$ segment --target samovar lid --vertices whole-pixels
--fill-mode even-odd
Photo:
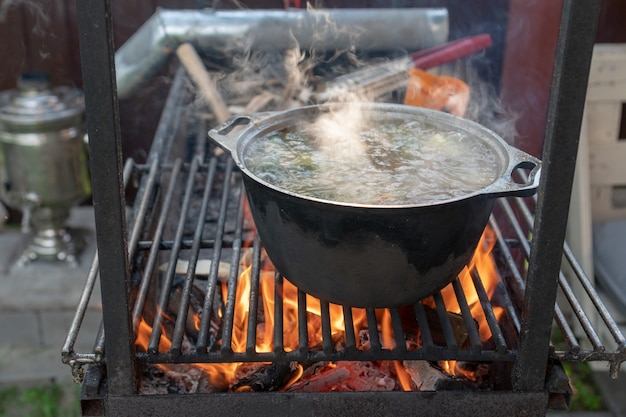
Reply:
[[[64,86],[52,87],[51,83],[47,74],[39,72],[21,74],[17,81],[17,88],[0,93],[0,130],[11,132],[26,132],[58,129],[81,123],[84,111],[84,98],[81,90]]]

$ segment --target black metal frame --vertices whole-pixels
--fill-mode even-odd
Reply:
[[[218,353],[202,351],[181,355],[179,325],[175,331],[174,346],[169,352],[157,352],[158,330],[153,335],[148,353],[135,353],[133,334],[147,289],[143,282],[133,311],[130,300],[130,261],[138,250],[151,250],[157,245],[140,241],[141,225],[148,209],[149,197],[138,199],[130,224],[135,224],[129,238],[126,229],[123,177],[135,172],[142,176],[140,196],[151,196],[159,172],[169,170],[175,178],[181,172],[196,171],[207,180],[213,177],[217,159],[207,163],[196,158],[191,165],[179,161],[170,164],[160,158],[171,145],[170,139],[180,123],[183,72],[179,70],[163,113],[149,159],[143,166],[129,161],[122,174],[118,108],[115,93],[115,80],[109,0],[98,2],[79,0],[77,6],[92,170],[94,202],[98,247],[98,253],[86,284],[86,290],[63,351],[64,359],[78,372],[83,364],[106,362],[106,387],[101,387],[101,366],[91,366],[84,382],[84,398],[99,401],[114,415],[128,407],[140,409],[148,405],[155,410],[153,415],[166,415],[173,405],[192,411],[197,402],[206,401],[203,396],[188,396],[166,399],[136,395],[138,363],[271,361],[323,360],[420,359],[433,360],[452,359],[513,361],[512,391],[505,392],[512,411],[544,411],[550,397],[546,389],[546,364],[549,358],[567,360],[609,360],[614,376],[626,356],[626,342],[566,245],[563,252],[566,223],[591,54],[600,1],[579,2],[568,0],[564,1],[545,138],[542,176],[534,219],[523,199],[499,200],[499,208],[510,220],[529,262],[525,280],[517,267],[495,217],[490,223],[498,238],[498,247],[512,271],[512,284],[524,298],[519,318],[515,312],[514,302],[505,303],[508,317],[520,334],[519,347],[510,346],[502,337],[496,337],[496,347],[490,351],[474,341],[473,349],[462,351],[451,342],[444,347],[428,345],[416,351],[382,349],[379,342],[369,351],[354,349],[353,336],[347,335],[347,348],[339,353],[326,343],[321,351],[311,352],[305,347],[285,353],[279,340],[272,354],[259,354],[250,349],[242,354],[223,349]],[[554,309],[558,287],[571,296],[571,288],[560,272],[562,253],[567,257],[615,340],[617,348],[606,350],[584,312],[576,308],[577,300],[567,297],[581,323],[594,350],[582,350],[558,306]],[[420,393],[379,393],[376,401],[385,404],[385,413],[398,407],[397,414],[415,407],[437,410],[466,401],[485,409],[493,409],[492,401],[504,393],[472,393],[473,400],[466,400],[462,392],[442,392],[435,395]],[[309,404],[329,400],[340,409],[373,409],[369,397],[361,395],[327,396],[272,394],[268,396],[246,396],[238,401],[256,410],[256,404],[270,403],[287,412],[296,411],[303,415],[313,415]],[[80,326],[90,291],[99,270],[103,301],[103,331],[98,338],[93,355],[73,353],[73,342]],[[568,344],[568,350],[558,351],[551,347],[550,336],[553,314]],[[176,245],[186,245],[194,255],[204,245],[221,246],[220,237],[211,242],[202,242],[200,233],[190,243],[175,239],[170,249],[176,254]],[[533,229],[532,249],[517,221],[512,205],[522,212]],[[225,412],[233,400],[231,396],[211,394],[211,409]],[[492,328],[493,335],[502,335],[496,323]],[[393,405],[397,396],[404,398],[400,406]],[[421,316],[419,304],[415,308],[419,321]],[[468,414],[482,408],[468,407]],[[484,309],[489,316],[490,307],[487,302]],[[242,243],[234,241],[233,249]]]
[[[596,30],[599,2],[589,2],[584,5],[574,1],[564,1],[555,62],[554,74],[550,97],[543,155],[544,168],[538,194],[538,201],[533,232],[533,243],[527,278],[527,287],[532,291],[526,291],[525,295],[519,353],[515,368],[514,387],[520,390],[541,390],[545,373],[543,367],[547,359],[551,327],[545,318],[552,314],[557,292],[557,279],[560,270],[562,250],[565,237],[570,200],[589,70]]]

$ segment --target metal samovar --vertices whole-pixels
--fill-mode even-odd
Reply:
[[[76,265],[77,245],[65,225],[70,213],[70,208],[86,199],[91,193],[84,125],[84,100],[81,90],[63,86],[53,88],[47,75],[42,73],[28,73],[19,77],[16,89],[0,92],[0,197],[5,204],[22,212],[22,229],[29,240],[17,263],[24,264],[38,259],[66,261],[72,265]]]

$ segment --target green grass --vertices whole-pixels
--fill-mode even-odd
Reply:
[[[593,374],[590,366],[588,362],[562,362],[562,365],[570,381],[570,385],[573,391],[573,393],[570,404],[570,411],[602,411],[607,409],[603,399],[599,388],[593,379]],[[559,330],[554,328],[552,340],[556,348],[565,349],[565,342],[563,336]]]
[[[7,387],[0,387],[0,417],[71,417],[80,416],[79,391],[79,386],[65,387],[53,382],[45,385],[31,387],[21,388],[13,386]]]
[[[570,383],[574,392],[571,400],[570,411],[596,411],[607,410],[599,389],[593,380],[592,371],[588,363],[584,362],[564,362],[563,366],[567,374],[570,378]]]

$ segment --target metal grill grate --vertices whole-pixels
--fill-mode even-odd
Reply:
[[[282,321],[278,320],[273,324],[274,344],[272,353],[257,353],[252,342],[256,340],[256,314],[251,314],[246,325],[248,346],[241,352],[233,352],[231,345],[235,303],[235,290],[240,273],[244,230],[252,227],[244,220],[245,202],[239,173],[235,173],[230,159],[220,162],[215,157],[205,164],[195,158],[191,164],[185,165],[178,158],[172,166],[161,166],[161,173],[171,177],[162,195],[163,207],[155,207],[160,213],[155,225],[145,225],[149,229],[154,229],[155,240],[141,242],[147,253],[146,266],[141,272],[138,295],[133,310],[133,321],[136,327],[144,308],[154,308],[148,316],[155,316],[147,352],[138,354],[139,361],[151,363],[172,362],[310,361],[410,359],[513,360],[512,342],[506,342],[476,268],[472,271],[474,285],[495,341],[495,349],[482,344],[459,280],[453,283],[471,345],[468,349],[462,350],[457,344],[442,296],[436,293],[434,299],[446,345],[438,346],[433,341],[423,304],[419,303],[414,306],[417,324],[421,332],[423,348],[411,351],[406,350],[403,335],[409,331],[403,327],[398,309],[391,309],[392,326],[396,331],[396,349],[384,348],[377,330],[380,326],[374,309],[366,309],[371,347],[367,350],[359,349],[355,339],[352,308],[343,307],[346,331],[342,349],[336,350],[330,334],[330,311],[328,302],[321,302],[321,332],[323,337],[321,349],[314,351],[308,349],[309,343],[306,332],[300,332],[298,349],[286,352],[282,337],[284,330]],[[221,334],[212,334],[210,329],[211,317],[204,313],[201,317],[196,349],[182,354],[182,342],[193,285],[198,283],[196,267],[201,247],[211,249],[211,265],[206,281],[199,281],[206,295],[202,311],[215,315],[215,297],[221,291],[217,265],[226,261],[231,267],[225,285],[228,289],[218,320],[223,322]],[[193,238],[185,246],[189,248],[184,257],[189,259],[189,265],[182,280],[182,291],[170,349],[164,352],[158,350],[163,322],[176,276],[175,266],[183,246],[184,231],[189,215],[195,220]],[[263,263],[261,242],[255,238],[252,247],[250,282],[251,294],[248,302],[251,312],[255,312],[260,304],[259,282]],[[144,307],[151,280],[158,273],[155,260],[159,252],[167,258],[167,271],[159,278],[162,282],[157,306]],[[207,210],[212,200],[219,203],[220,209],[215,218],[215,235],[205,235]],[[148,177],[144,199],[158,193],[158,187],[152,177],[156,171],[153,166],[136,167]],[[165,225],[177,218],[177,228],[173,240],[160,241]],[[189,210],[194,196],[193,189],[201,191],[202,201],[196,212]],[[508,293],[504,291],[509,307],[510,321],[520,323]],[[179,211],[172,207],[176,190],[185,190]],[[299,290],[297,312],[306,312],[306,294]],[[284,278],[276,273],[274,288],[279,301]],[[283,318],[283,302],[275,302],[274,318]],[[307,329],[306,314],[299,313],[297,329]],[[235,226],[227,241],[227,223]],[[225,174],[220,179],[216,172],[218,165]],[[143,215],[136,218],[135,222],[146,223]],[[214,348],[216,341],[221,341],[219,349]],[[249,279],[247,274],[241,279]]]
[[[275,321],[273,351],[257,352],[253,343],[256,339],[256,315],[252,313],[246,326],[246,350],[234,352],[231,346],[237,279],[250,279],[249,311],[257,311],[261,302],[259,281],[264,262],[262,244],[254,234],[254,226],[245,215],[246,201],[241,179],[230,158],[213,156],[204,136],[204,125],[195,113],[172,111],[173,116],[164,115],[159,131],[171,133],[173,124],[178,132],[169,140],[177,141],[195,131],[193,147],[195,155],[187,161],[164,153],[163,149],[178,149],[157,136],[155,150],[147,164],[135,164],[131,159],[125,164],[124,177],[139,180],[140,188],[134,207],[129,243],[129,255],[136,278],[134,284],[136,295],[132,311],[132,320],[135,332],[143,314],[154,318],[147,351],[135,354],[139,363],[194,363],[365,360],[426,360],[511,361],[515,360],[520,321],[521,302],[525,289],[525,271],[520,266],[531,257],[527,230],[532,230],[532,200],[519,198],[500,199],[489,224],[496,238],[495,255],[501,277],[494,297],[490,302],[477,269],[471,271],[472,281],[492,336],[488,343],[481,342],[464,290],[458,278],[452,284],[469,342],[469,346],[458,346],[443,297],[438,292],[433,298],[443,340],[434,341],[423,302],[412,306],[420,336],[421,347],[407,350],[403,335],[409,332],[397,308],[390,311],[396,342],[394,347],[384,347],[379,332],[380,324],[374,309],[366,309],[370,341],[369,349],[359,348],[353,322],[354,309],[342,307],[346,333],[338,349],[330,334],[330,311],[328,302],[320,302],[322,344],[311,350],[307,333],[306,294],[298,290],[298,348],[286,350],[282,338],[284,326],[281,320]],[[573,311],[589,339],[581,344],[592,349],[583,349],[560,306],[556,306],[554,318],[565,339],[566,348],[552,349],[551,357],[562,360],[609,360],[614,377],[625,356],[626,341],[566,245],[564,252],[614,339],[616,346],[605,346],[562,273],[558,281],[569,304],[565,311]],[[219,268],[221,262],[231,265],[225,285],[227,294],[220,309],[222,325],[218,334],[210,329],[211,314],[202,314],[195,349],[185,351],[182,346],[193,286],[199,283],[206,295],[201,310],[216,315],[214,300],[221,291]],[[73,345],[86,303],[82,303],[63,351],[64,361],[73,365],[76,373],[84,363],[97,363],[103,358],[105,338],[101,334],[92,353],[84,354],[73,352]],[[169,349],[160,351],[158,347],[169,301],[175,285],[182,289]],[[210,257],[211,265],[206,276],[198,279],[196,266],[203,257]],[[243,253],[250,254],[251,273],[240,278]],[[94,284],[98,266],[96,258],[85,289],[87,298]],[[281,300],[282,276],[276,271],[274,281],[276,300]],[[168,103],[185,101],[180,92],[173,87]],[[184,273],[176,272],[178,258],[188,259],[188,267]],[[276,302],[274,316],[282,319],[283,302]],[[495,319],[494,304],[505,311],[500,321]],[[158,294],[147,304],[152,285],[158,286]],[[502,229],[513,231],[515,239],[505,238]],[[504,337],[511,329],[515,337]],[[180,120],[194,121],[183,125]],[[502,330],[502,322],[510,330]]]

